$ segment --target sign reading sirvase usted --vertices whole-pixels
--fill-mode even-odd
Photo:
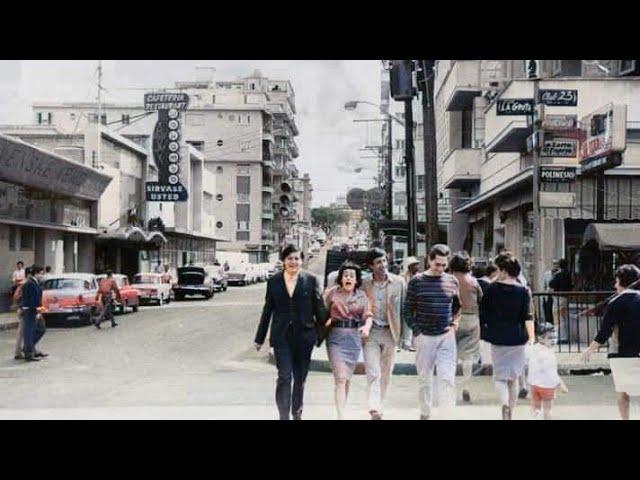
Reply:
[[[187,109],[189,101],[188,95],[181,93],[149,93],[144,96],[145,111],[158,111],[158,119],[153,132],[152,143],[153,156],[158,167],[158,182],[146,182],[145,188],[147,201],[158,201],[171,202],[188,200],[188,191],[180,182],[180,112]]]

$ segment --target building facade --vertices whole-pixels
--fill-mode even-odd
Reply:
[[[496,108],[502,100],[534,98],[534,84],[523,60],[493,61],[444,61],[437,62],[435,82],[439,187],[449,193],[452,219],[447,233],[453,249],[468,249],[476,258],[490,258],[503,248],[513,251],[523,262],[525,273],[536,289],[542,288],[540,280],[532,277],[534,259],[533,156],[527,143],[534,129],[525,115],[501,115]],[[637,189],[640,173],[640,146],[638,141],[640,122],[640,71],[626,61],[542,60],[537,62],[538,89],[573,91],[577,93],[577,104],[572,106],[544,106],[545,115],[574,115],[580,120],[608,105],[625,105],[626,121],[614,128],[623,128],[626,145],[620,166],[606,170],[602,185],[580,168],[580,154],[578,147],[572,156],[545,156],[539,159],[542,166],[577,168],[577,180],[569,183],[540,183],[541,192],[563,192],[575,194],[575,206],[546,206],[540,209],[541,258],[537,265],[538,273],[549,269],[554,258],[566,258],[570,263],[578,289],[611,288],[611,264],[626,257],[612,255],[597,276],[583,274],[589,272],[595,273],[594,266],[584,260],[590,255],[584,249],[587,226],[592,223],[631,223],[640,221],[640,211],[634,207],[640,200]],[[596,277],[605,279],[603,285],[589,283]],[[598,198],[602,200],[603,212],[596,212]],[[579,123],[584,135],[590,127]]]

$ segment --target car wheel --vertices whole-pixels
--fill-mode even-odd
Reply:
[[[224,285],[222,289],[223,292],[226,292],[228,287],[227,285]]]

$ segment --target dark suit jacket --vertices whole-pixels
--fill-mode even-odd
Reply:
[[[314,275],[301,271],[292,297],[289,297],[282,272],[277,273],[268,281],[264,307],[255,338],[255,343],[263,344],[272,318],[271,332],[269,339],[271,346],[278,346],[286,343],[287,333],[290,324],[292,325],[294,334],[306,342],[315,343],[316,339],[316,324],[323,324],[326,320],[326,312],[322,296],[321,284]]]
[[[41,306],[42,296],[42,291],[37,281],[32,278],[28,278],[25,282],[22,288],[22,298],[20,306],[28,308],[35,309]]]

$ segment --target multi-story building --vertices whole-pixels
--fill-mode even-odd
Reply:
[[[279,215],[279,201],[274,193],[282,181],[297,173],[292,160],[300,155],[293,137],[299,133],[294,119],[295,109],[295,96],[291,82],[267,79],[257,71],[250,76],[233,81],[216,81],[211,73],[193,82],[176,82],[175,89],[186,93],[190,96],[189,110],[183,114],[182,137],[203,155],[204,169],[216,179],[216,196],[212,203],[207,196],[207,204],[216,212],[215,237],[229,240],[219,247],[224,250],[248,252],[252,262],[268,261],[269,253],[276,249],[283,239],[286,223]],[[106,104],[102,106],[102,124],[117,123],[113,129],[124,136],[147,146],[155,119],[155,115],[146,115],[141,104]],[[40,103],[33,106],[37,122],[52,124],[64,131],[82,130],[90,121],[97,121],[95,104],[61,104]]]
[[[99,233],[99,199],[112,181],[112,177],[73,158],[75,149],[64,146],[48,150],[21,139],[19,128],[2,128],[0,135],[0,237],[0,311],[7,311],[9,304],[9,292],[11,273],[19,259],[27,266],[35,262],[41,265],[50,265],[55,272],[74,271],[93,271],[95,238]],[[38,134],[46,138],[52,133],[52,128],[40,126]]]
[[[452,208],[452,220],[449,226],[449,238],[453,248],[465,248],[477,257],[490,257],[503,248],[511,250],[523,261],[525,272],[534,283],[534,289],[541,289],[540,278],[532,279],[534,235],[532,186],[533,182],[533,157],[526,141],[534,131],[526,116],[506,116],[497,114],[498,100],[534,98],[534,82],[530,79],[523,60],[495,61],[444,61],[437,62],[435,82],[439,188],[448,190]],[[629,247],[615,255],[609,254],[594,264],[590,259],[596,254],[586,248],[586,231],[589,224],[621,223],[627,225],[616,229],[627,241],[633,237],[629,223],[640,221],[640,210],[635,207],[639,202],[640,172],[640,71],[638,61],[606,60],[593,61],[575,60],[538,60],[538,88],[577,91],[577,104],[573,106],[545,106],[545,115],[575,115],[579,120],[608,105],[626,106],[626,123],[608,124],[612,131],[621,129],[626,142],[621,165],[606,171],[600,185],[592,175],[585,175],[580,166],[579,148],[572,157],[545,156],[540,159],[542,165],[577,167],[578,176],[573,183],[540,183],[541,192],[563,192],[575,194],[576,203],[574,207],[541,208],[540,229],[542,261],[537,267],[539,273],[551,267],[552,258],[567,258],[575,275],[577,289],[610,288],[610,284],[595,285],[588,282],[599,278],[611,283],[612,264],[629,260]],[[590,125],[582,124],[576,132],[588,133]],[[598,203],[603,206],[598,214]]]

